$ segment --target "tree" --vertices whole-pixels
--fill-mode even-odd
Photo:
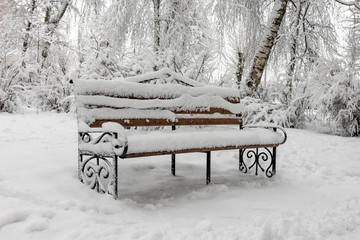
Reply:
[[[274,51],[279,52],[285,57],[284,61],[288,62],[286,72],[287,76],[283,94],[282,102],[289,104],[293,97],[294,86],[301,81],[301,76],[305,76],[311,70],[318,58],[325,57],[332,57],[337,54],[336,37],[336,33],[335,28],[332,23],[330,14],[333,10],[329,1],[319,1],[297,0],[291,2],[288,7],[288,13],[284,21],[282,31],[282,38],[278,40],[279,45],[275,47]]]
[[[234,0],[230,0],[226,1],[210,1],[208,7],[214,14],[216,18],[214,22],[216,30],[216,59],[220,68],[225,68],[224,72],[221,76],[221,84],[225,83],[231,86],[235,83],[238,87],[244,78],[244,74],[249,67],[250,61],[253,57],[261,36],[264,30],[264,23],[269,2],[270,1]]]
[[[210,35],[211,32],[207,24],[208,21],[205,14],[205,10],[201,2],[192,0],[169,0],[165,1],[153,0],[154,12],[154,46],[156,62],[155,69],[162,67],[166,67],[195,79],[201,80],[211,56],[211,47],[212,41]]]
[[[296,7],[296,11],[294,27],[295,28],[294,33],[291,34],[291,38],[290,59],[290,64],[287,72],[288,76],[288,81],[287,79],[286,86],[288,87],[289,95],[291,95],[292,91],[295,74],[296,61],[298,48],[298,39],[300,35],[300,30],[302,26],[303,20],[306,17],[310,4],[309,2],[305,0],[305,1],[300,0],[299,2],[298,0]]]
[[[259,46],[251,65],[249,77],[248,78],[246,84],[252,91],[255,91],[260,83],[266,65],[278,34],[279,29],[286,11],[288,0],[276,0],[272,11],[268,27],[268,29],[260,46]]]
[[[25,1],[20,0],[16,1],[6,1],[5,6],[8,10],[8,14],[4,16],[0,23],[0,25],[8,27],[1,27],[0,48],[4,50],[4,56],[0,58],[1,84],[0,88],[3,96],[0,104],[3,111],[5,106],[12,106],[13,109],[21,103],[31,106],[35,106],[45,110],[54,110],[67,111],[70,106],[69,101],[65,100],[69,94],[69,88],[66,83],[65,76],[67,74],[68,50],[66,40],[63,36],[65,31],[61,23],[69,6],[71,1],[43,1],[33,0]],[[12,111],[9,107],[5,107],[5,111]]]
[[[160,17],[160,6],[161,0],[153,0],[153,6],[154,18],[153,16],[154,22],[154,52],[157,54],[159,54],[160,48],[160,34],[161,30]],[[154,69],[155,70],[157,70],[157,66],[155,64]]]
[[[50,40],[55,31],[64,15],[69,5],[70,0],[61,0],[56,2],[50,1],[50,4],[47,4],[44,6],[45,10],[44,25],[45,23],[45,34],[48,39],[45,40],[43,44],[42,54],[41,54],[43,58],[47,58],[48,57],[50,45],[51,45]],[[35,2],[35,0],[32,1]]]

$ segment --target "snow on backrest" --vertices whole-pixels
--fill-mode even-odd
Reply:
[[[101,107],[107,107],[117,109],[131,108],[134,109],[165,109],[176,112],[208,112],[213,108],[226,110],[230,114],[237,114],[241,113],[241,109],[240,104],[233,104],[227,101],[223,98],[219,96],[214,96],[202,95],[197,97],[193,97],[187,94],[182,94],[179,98],[173,99],[146,99],[148,100],[140,99],[116,98],[112,97],[95,95],[81,95],[77,96],[77,102],[83,106],[90,106],[98,108]]]
[[[105,96],[129,98],[148,99],[172,99],[177,98],[184,94],[187,94],[194,97],[204,95],[215,96],[219,96],[232,102],[239,102],[240,97],[238,90],[229,88],[211,86],[200,83],[180,75],[172,72],[168,68],[160,71],[127,78],[117,78],[110,80],[102,80],[80,79],[75,81],[75,89],[78,95],[101,95]]]
[[[184,86],[193,87],[201,87],[205,86],[205,84],[198,82],[179,74],[171,71],[170,69],[165,68],[156,72],[140,75],[138,76],[121,79],[122,80],[129,82],[145,83],[152,84],[179,84]]]
[[[87,122],[91,122],[101,119],[133,119],[152,118],[175,120],[176,114],[189,113],[210,113],[237,114],[241,113],[240,104],[235,104],[240,102],[239,92],[234,89],[211,86],[199,83],[168,70],[156,72],[124,79],[103,80],[79,79],[74,81],[78,111],[78,116]]]

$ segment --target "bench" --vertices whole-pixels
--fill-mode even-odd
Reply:
[[[79,142],[78,151],[78,176],[81,181],[99,192],[112,194],[114,198],[118,198],[118,159],[135,158],[160,155],[171,155],[171,174],[176,175],[176,154],[196,152],[206,153],[206,184],[211,183],[211,151],[239,149],[239,170],[245,173],[254,168],[256,176],[260,170],[268,177],[272,177],[276,172],[276,148],[287,140],[286,132],[281,128],[274,126],[243,126],[240,99],[238,90],[206,85],[192,80],[166,69],[156,72],[128,78],[107,80],[79,79],[74,81],[75,89],[79,131],[78,138]]]

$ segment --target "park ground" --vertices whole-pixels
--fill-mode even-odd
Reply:
[[[288,141],[278,148],[277,174],[272,178],[267,178],[262,174],[256,176],[238,172],[238,151],[221,151],[213,153],[212,172],[212,185],[205,186],[205,155],[200,153],[178,155],[177,176],[173,177],[170,173],[170,156],[153,157],[137,159],[121,160],[119,164],[119,200],[115,200],[109,195],[98,194],[79,182],[77,178],[77,126],[74,114],[39,113],[35,111],[27,111],[22,114],[0,113],[0,239],[7,240],[49,240],[86,240],[138,239],[143,240],[186,240],[190,239],[205,240],[261,240],[358,239],[360,232],[360,138],[348,138],[330,135],[310,130],[288,129]]]

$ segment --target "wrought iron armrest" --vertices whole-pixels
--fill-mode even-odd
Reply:
[[[120,157],[124,157],[126,155],[128,148],[128,141],[126,135],[125,130],[120,124],[116,123],[109,122],[103,124],[101,128],[91,128],[83,122],[79,122],[79,143],[90,144],[95,147],[95,146],[100,145],[106,143],[111,143],[112,148],[112,152]]]
[[[286,142],[287,138],[287,134],[284,128],[280,127],[281,126],[267,125],[244,125],[243,128],[259,128],[272,129],[276,132],[279,129],[282,133],[283,137],[283,141],[280,143],[278,144],[284,144]]]

